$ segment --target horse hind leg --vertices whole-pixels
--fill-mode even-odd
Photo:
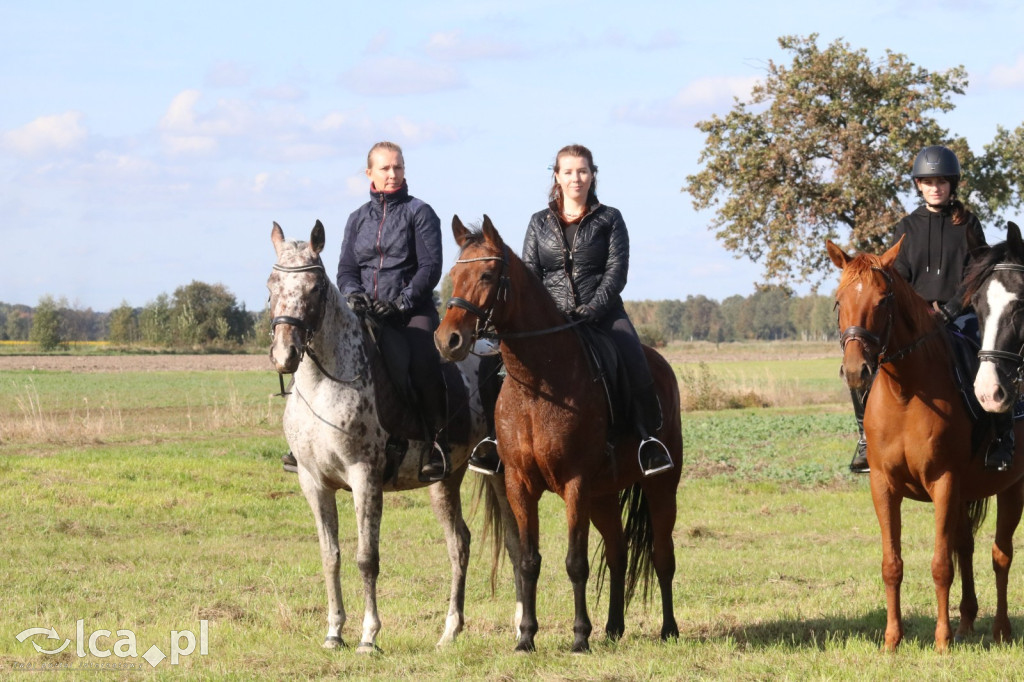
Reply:
[[[323,648],[337,648],[346,647],[341,634],[346,618],[340,581],[340,550],[338,542],[338,515],[335,491],[319,486],[305,469],[299,468],[300,486],[313,512],[318,538],[328,602],[328,612],[327,616],[328,628],[323,644]]]
[[[463,468],[437,484],[430,486],[430,492],[432,508],[444,531],[452,573],[448,612],[446,617],[444,630],[436,646],[441,647],[453,643],[464,626],[464,610],[467,570],[469,562],[471,533],[464,519],[461,502],[460,488],[465,472]]]
[[[997,605],[993,626],[993,637],[996,642],[1004,643],[1010,641],[1012,632],[1011,625],[1008,616],[1008,598],[1007,594],[1009,573],[1013,557],[1013,535],[1020,521],[1024,504],[1024,482],[1019,482],[998,494],[997,503],[996,535],[992,550],[992,563],[996,581]]]
[[[624,634],[625,580],[628,559],[626,542],[617,500],[614,496],[609,500],[596,500],[591,509],[591,520],[602,537],[604,544],[604,558],[609,577],[609,594],[608,617],[605,629],[606,635],[610,640],[618,640]]]

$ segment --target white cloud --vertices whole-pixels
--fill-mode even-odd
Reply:
[[[991,71],[988,78],[989,82],[996,88],[1014,89],[1024,87],[1024,54],[1018,56],[1015,62],[1011,65],[1000,64],[995,66]]]
[[[717,109],[732,105],[734,98],[742,100],[749,98],[750,92],[760,78],[753,77],[713,77],[701,78],[691,82],[671,98],[644,103],[632,103],[618,107],[613,112],[613,119],[642,125],[679,127],[692,125],[702,117]]]
[[[3,147],[21,156],[32,157],[58,152],[65,152],[74,150],[81,146],[88,134],[82,123],[82,113],[74,111],[61,114],[40,117],[22,127],[4,133],[0,139]]]
[[[425,47],[425,52],[432,57],[443,60],[467,60],[512,58],[523,56],[525,52],[520,46],[492,38],[466,39],[460,29],[447,32],[438,32],[431,35]]]
[[[451,67],[428,63],[423,61],[396,57],[388,57],[377,59],[367,59],[340,76],[340,82],[345,86],[360,94],[369,95],[398,95],[432,93],[464,87],[464,81],[461,75]]]

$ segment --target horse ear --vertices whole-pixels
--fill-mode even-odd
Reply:
[[[279,224],[275,221],[273,225],[271,236],[272,242],[275,248],[275,252],[279,254],[280,250],[285,238],[282,229]]]
[[[499,248],[503,247],[504,243],[500,235],[495,227],[489,217],[485,214],[483,217],[482,232],[486,239]]]
[[[1020,229],[1014,221],[1007,221],[1007,245],[1010,251],[1018,255],[1024,255],[1024,240],[1022,240]]]
[[[325,243],[325,231],[324,227],[318,218],[311,232],[310,245],[313,251],[318,254],[323,250]]]
[[[883,266],[888,267],[894,262],[901,248],[902,242],[905,238],[904,234],[897,242],[897,243],[888,249],[882,256],[880,260]]]
[[[835,265],[840,270],[844,269],[848,263],[853,259],[848,255],[839,247],[830,240],[826,240],[826,249],[830,259]]]
[[[464,225],[457,215],[453,215],[452,226],[453,235],[457,245],[461,247],[464,240],[469,231]]]

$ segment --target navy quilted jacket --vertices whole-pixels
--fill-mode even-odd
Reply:
[[[371,200],[352,213],[346,225],[337,274],[337,283],[342,294],[365,292],[373,299],[399,301],[401,307],[416,315],[434,309],[433,292],[441,277],[442,250],[439,218],[428,204],[410,195],[406,183],[398,190],[389,194],[378,192],[371,186]]]

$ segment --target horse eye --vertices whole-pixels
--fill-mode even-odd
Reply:
[[[483,282],[490,282],[494,280],[494,273],[491,271],[486,271],[481,274],[480,280]]]

